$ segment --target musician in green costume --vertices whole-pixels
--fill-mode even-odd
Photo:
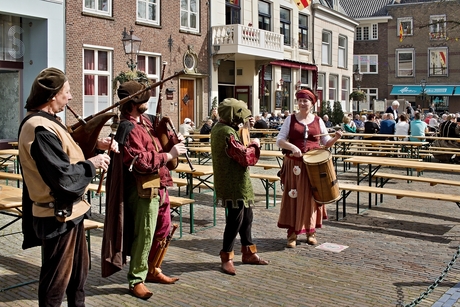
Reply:
[[[211,149],[214,173],[214,185],[218,203],[228,210],[223,238],[223,247],[220,253],[221,261],[221,268],[224,273],[235,276],[236,272],[233,263],[234,251],[233,251],[236,235],[240,235],[242,258],[243,264],[254,264],[265,265],[269,263],[258,256],[256,247],[252,240],[252,230],[254,194],[250,179],[249,167],[256,164],[260,156],[260,141],[255,139],[245,146],[238,132],[240,126],[253,119],[250,111],[244,101],[229,98],[221,102],[218,108],[220,119],[211,130]]]

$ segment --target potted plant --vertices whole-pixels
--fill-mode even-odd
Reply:
[[[365,100],[366,95],[365,94],[363,91],[359,90],[355,90],[349,95],[349,99],[355,101],[361,101]]]
[[[129,70],[127,71],[122,71],[114,78],[112,83],[113,89],[115,93],[119,85],[127,81],[133,81],[131,80],[137,81],[146,85],[147,86],[149,86],[149,80],[147,76],[143,71],[139,70],[133,71]]]

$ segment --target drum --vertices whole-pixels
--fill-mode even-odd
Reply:
[[[340,193],[337,179],[332,160],[332,155],[330,151],[322,149],[319,149],[310,151],[303,156],[303,162],[305,163],[313,194],[313,196],[316,202],[322,204],[332,203],[340,198]]]

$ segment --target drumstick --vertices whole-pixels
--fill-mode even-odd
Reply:
[[[319,137],[327,135],[332,135],[336,133],[334,132],[331,132],[327,133],[314,135],[314,137]],[[341,129],[337,129],[336,131],[343,130]]]
[[[335,132],[333,133],[327,133],[314,135],[313,137],[319,137],[327,135],[335,134]]]

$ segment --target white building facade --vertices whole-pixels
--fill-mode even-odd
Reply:
[[[229,97],[233,97],[246,101],[253,114],[264,112],[279,112],[296,110],[295,91],[303,87],[317,89],[321,100],[341,101],[345,111],[351,110],[348,101],[353,73],[353,46],[354,28],[357,24],[354,20],[335,10],[326,2],[316,0],[300,12],[294,0],[215,0],[210,3],[211,47],[212,54],[210,58],[211,63],[210,76],[211,80],[210,97],[215,103]]]
[[[65,70],[65,25],[63,0],[14,0],[0,0],[0,125],[0,139],[16,139],[19,125],[25,113],[24,107],[33,81],[39,72],[46,67],[54,67]]]

